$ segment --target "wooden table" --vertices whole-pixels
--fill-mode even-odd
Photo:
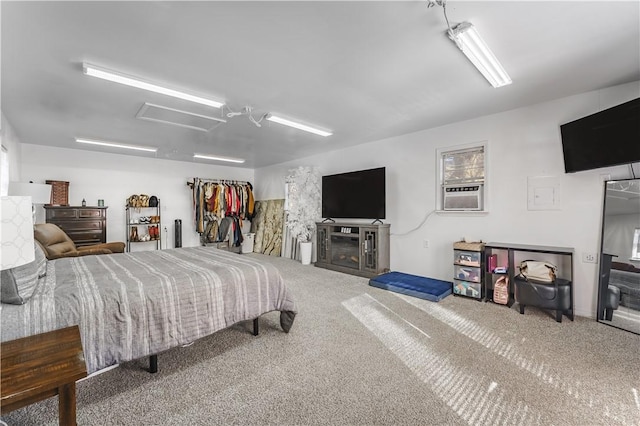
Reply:
[[[76,425],[76,381],[87,376],[85,360],[78,325],[7,342],[0,343],[0,375],[1,413],[3,414],[59,394],[59,425]]]

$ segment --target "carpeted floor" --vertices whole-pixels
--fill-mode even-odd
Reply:
[[[277,265],[295,295],[299,313],[290,335],[280,331],[278,313],[268,313],[261,318],[261,333],[256,338],[250,334],[250,323],[238,325],[186,346],[159,355],[159,373],[151,375],[145,371],[147,360],[132,362],[78,383],[78,425],[365,424],[450,425],[476,424],[543,425],[640,425],[640,337],[584,318],[556,323],[550,314],[531,308],[522,316],[513,308],[452,296],[436,303],[367,286],[366,279],[317,268],[286,259],[253,254]],[[50,399],[2,416],[9,425],[57,425],[57,398]]]

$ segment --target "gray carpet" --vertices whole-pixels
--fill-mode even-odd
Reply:
[[[397,294],[368,286],[366,279],[307,266],[291,260],[254,254],[276,264],[294,293],[300,312],[289,335],[280,331],[278,313],[268,313],[261,318],[261,333],[256,338],[250,334],[250,323],[238,325],[192,344],[159,355],[159,372],[153,375],[146,372],[147,360],[130,363],[78,383],[78,425],[346,424],[471,425],[475,424],[544,425],[640,425],[640,337],[581,317],[557,323],[548,313],[531,308],[522,316],[513,308],[451,296],[438,303]],[[57,398],[50,399],[2,416],[9,425],[57,425]]]

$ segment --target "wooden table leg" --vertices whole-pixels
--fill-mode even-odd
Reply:
[[[75,381],[64,385],[59,388],[59,426],[76,426],[76,390]]]

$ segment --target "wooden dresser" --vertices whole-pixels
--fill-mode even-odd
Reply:
[[[46,222],[55,224],[61,228],[74,242],[78,247],[100,243],[106,243],[106,219],[107,207],[101,207],[59,206],[44,206],[46,213]]]

